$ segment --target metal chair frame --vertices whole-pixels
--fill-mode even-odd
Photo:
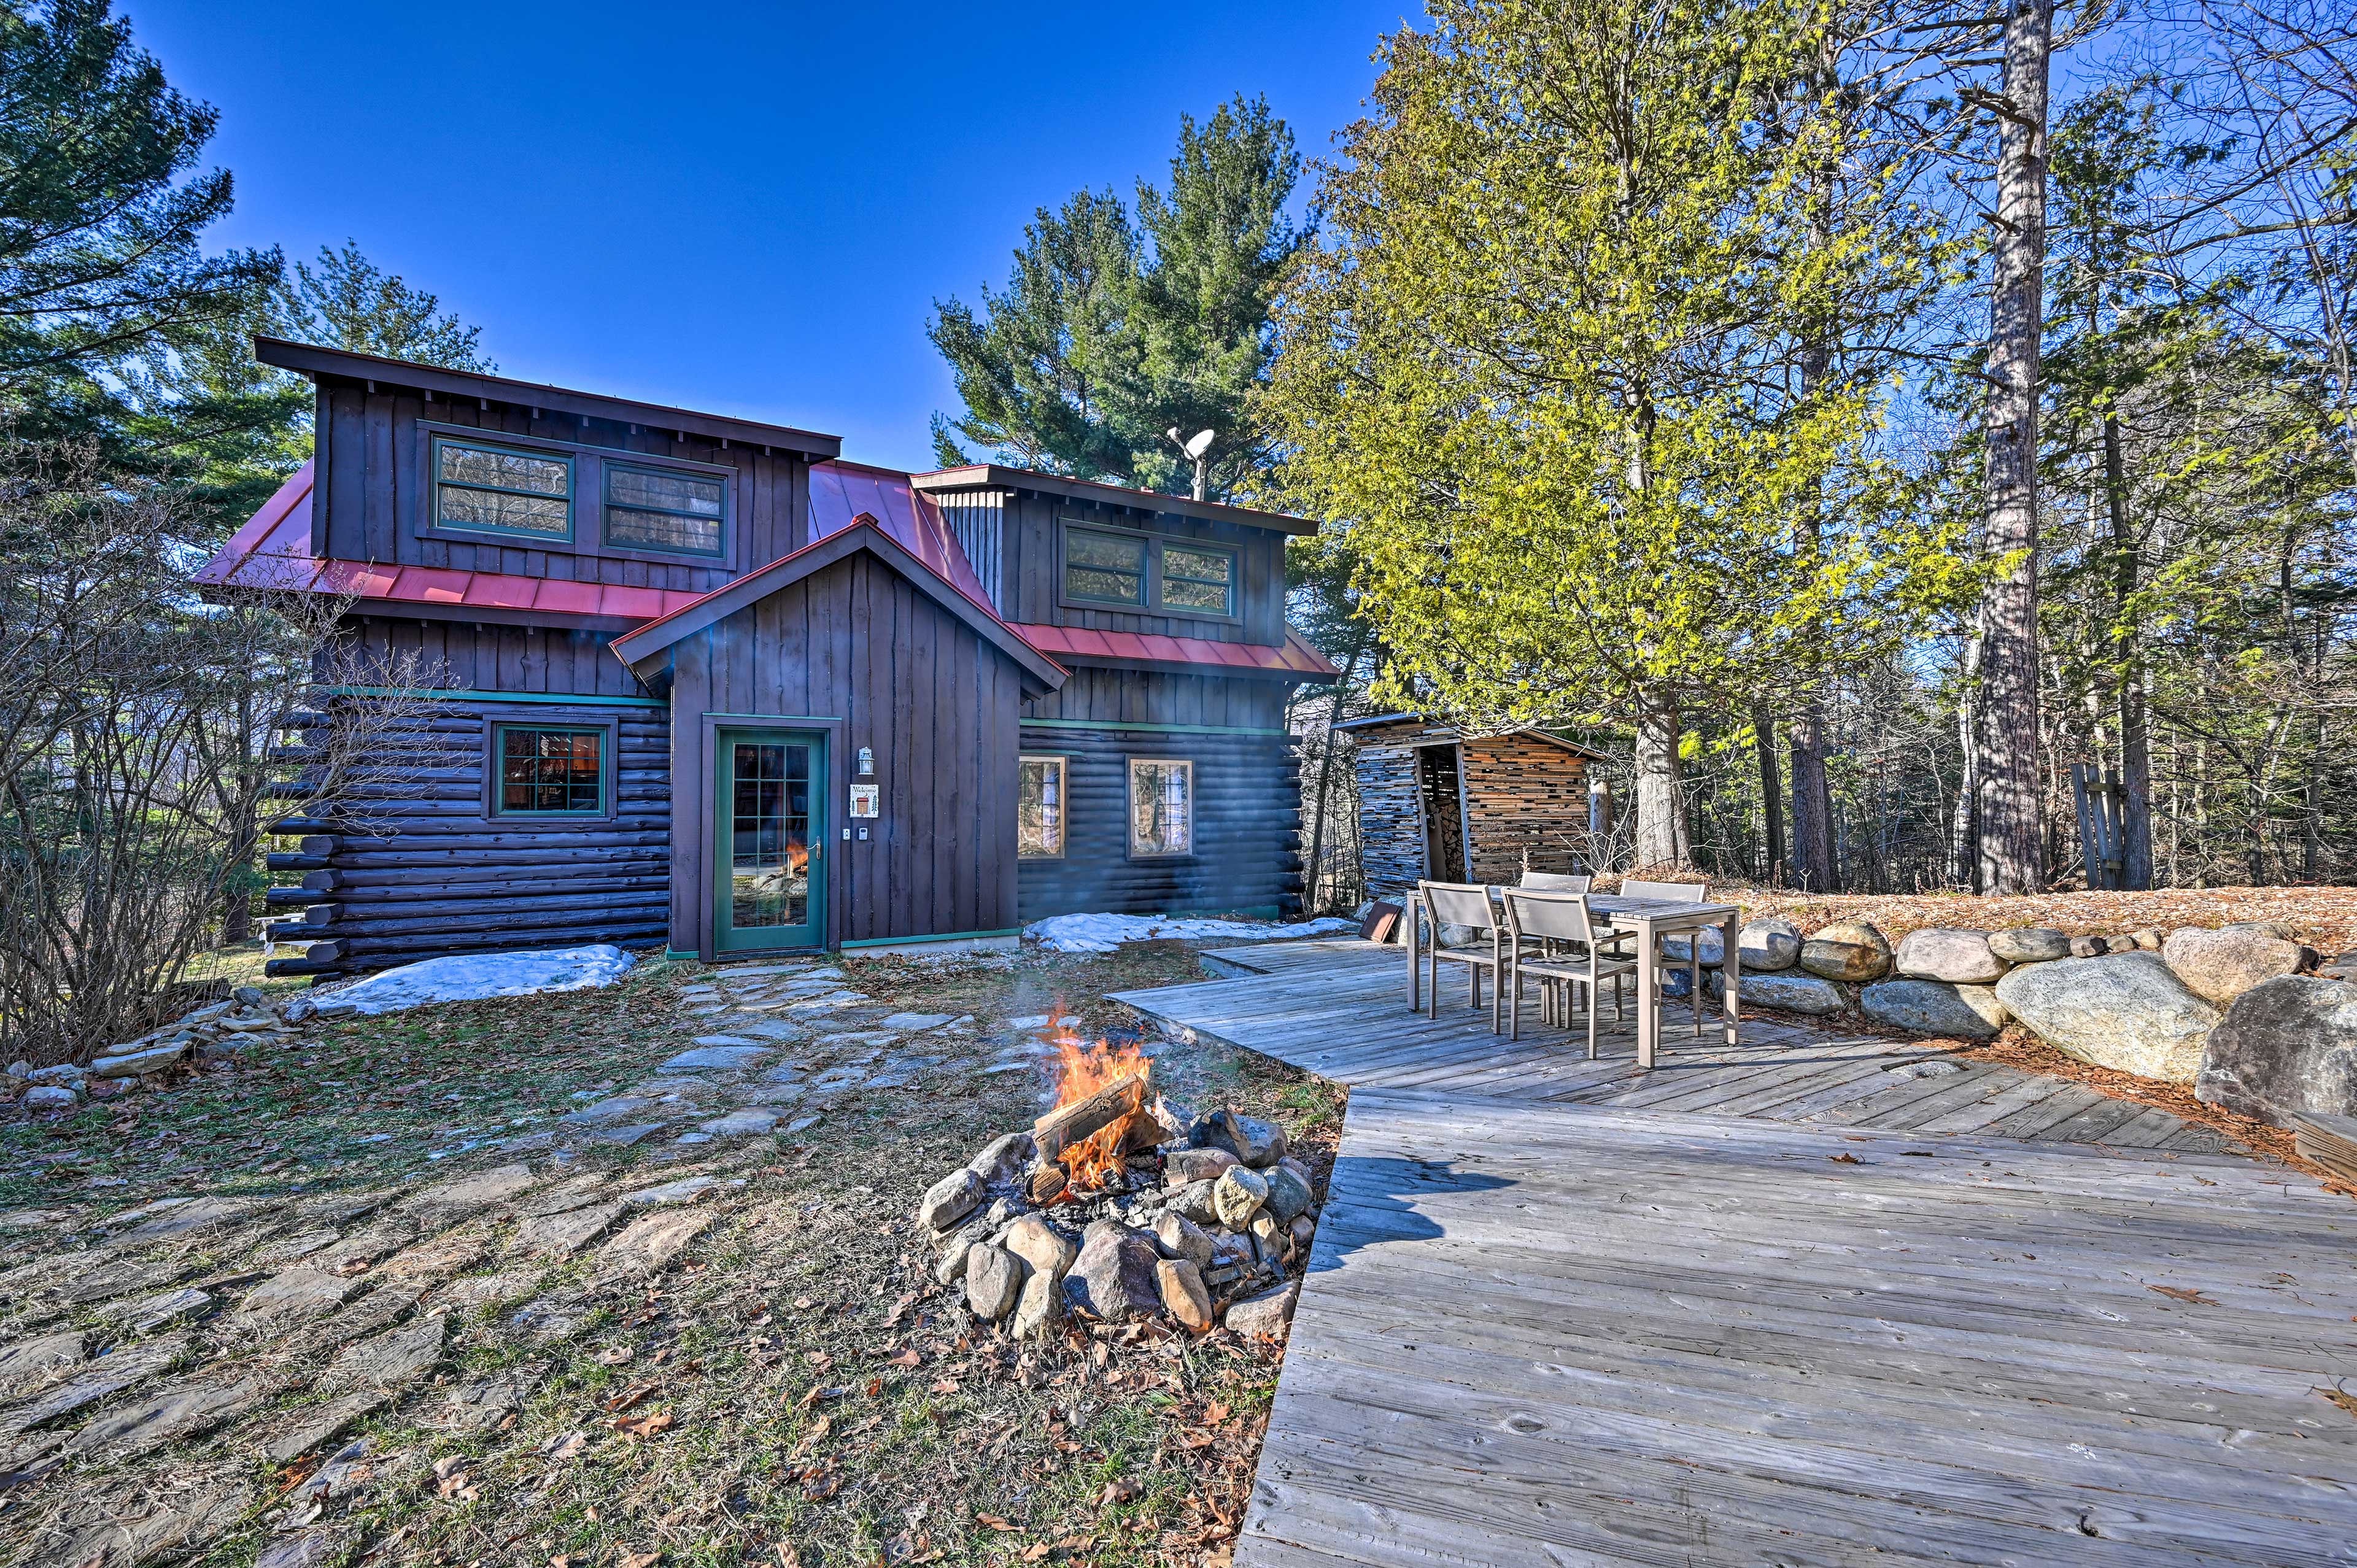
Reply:
[[[1610,950],[1618,937],[1598,933],[1585,894],[1511,889],[1503,892],[1508,944],[1511,1037],[1517,1040],[1523,979],[1534,976],[1540,986],[1543,1020],[1546,1020],[1550,992],[1560,986],[1566,1027],[1574,988],[1586,988],[1587,1056],[1593,1060],[1598,1055],[1598,990],[1606,978],[1613,982],[1617,1023],[1624,1017],[1620,981],[1639,969],[1636,956]],[[1539,951],[1526,954],[1525,943],[1539,943]]]

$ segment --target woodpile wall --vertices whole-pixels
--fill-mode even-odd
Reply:
[[[1416,779],[1415,751],[1407,746],[1360,744],[1354,764],[1360,796],[1360,837],[1362,872],[1370,898],[1393,897],[1408,891],[1425,875],[1425,847]]]
[[[1584,758],[1528,735],[1509,735],[1462,743],[1460,748],[1464,801],[1470,819],[1472,856],[1469,880],[1501,885],[1516,883],[1524,869],[1565,873],[1588,871],[1578,848],[1587,842],[1587,783]]]

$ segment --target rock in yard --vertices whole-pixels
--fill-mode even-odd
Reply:
[[[1213,1251],[1213,1242],[1208,1232],[1180,1213],[1165,1213],[1155,1221],[1154,1232],[1157,1244],[1166,1258],[1188,1260],[1200,1269],[1209,1265]]]
[[[1048,1273],[1034,1270],[1025,1283],[1009,1330],[1018,1339],[1034,1339],[1042,1337],[1060,1319],[1064,1297],[1061,1281]]]
[[[408,1323],[348,1347],[329,1367],[325,1378],[328,1382],[397,1388],[420,1377],[439,1359],[444,1340],[445,1320],[440,1315],[417,1317]]]
[[[1700,963],[1703,968],[1717,968],[1723,962],[1724,937],[1717,927],[1706,927],[1692,933],[1680,933],[1665,936],[1662,940],[1662,949],[1665,961],[1684,966],[1691,962],[1690,950],[1695,942],[1699,943]],[[1738,955],[1740,951],[1741,938],[1738,933]]]
[[[1788,973],[1741,976],[1739,995],[1746,1004],[1812,1015],[1824,1015],[1839,1012],[1844,1004],[1842,993],[1832,983],[1810,975]]]
[[[699,1175],[622,1194],[621,1202],[638,1207],[661,1207],[691,1203],[708,1192],[724,1187],[740,1187],[746,1184],[741,1178],[726,1181],[710,1175]]]
[[[1273,1164],[1288,1151],[1286,1136],[1282,1128],[1257,1119],[1239,1115],[1224,1108],[1205,1121],[1202,1135],[1207,1145],[1229,1151],[1244,1165],[1259,1167]]]
[[[102,1058],[91,1063],[91,1075],[102,1079],[131,1077],[161,1070],[175,1064],[184,1057],[188,1047],[185,1042]]]
[[[68,1455],[103,1453],[118,1457],[135,1457],[173,1442],[205,1432],[259,1405],[275,1391],[272,1385],[254,1376],[226,1382],[195,1382],[170,1388],[103,1414],[82,1427],[66,1445]]]
[[[1269,1198],[1270,1184],[1266,1178],[1247,1166],[1237,1166],[1224,1172],[1213,1186],[1213,1199],[1219,1221],[1231,1229],[1241,1230],[1249,1224],[1252,1217]]]
[[[519,1224],[510,1242],[510,1251],[529,1258],[553,1261],[569,1258],[596,1240],[621,1215],[625,1207],[621,1202],[608,1202],[525,1219]]]
[[[1738,959],[1744,972],[1772,972],[1791,969],[1798,961],[1804,939],[1795,925],[1783,917],[1767,917],[1748,922],[1738,933]]]
[[[1297,1281],[1259,1295],[1233,1303],[1228,1307],[1225,1317],[1226,1326],[1243,1337],[1275,1337],[1283,1334],[1292,1314],[1298,1287]]]
[[[1082,1246],[1062,1285],[1068,1302],[1105,1322],[1119,1323],[1155,1315],[1160,1300],[1155,1270],[1160,1260],[1153,1243],[1136,1231],[1116,1227],[1095,1231]]]
[[[2058,1049],[2096,1065],[2169,1081],[2191,1082],[2201,1064],[2204,1041],[2221,1016],[2218,1010],[2186,988],[2158,954],[2135,952],[2101,960],[2063,960],[2015,969],[1996,984],[1997,994],[2018,1019]]]
[[[59,1085],[37,1085],[26,1090],[21,1102],[28,1112],[51,1112],[70,1110],[80,1102],[80,1098],[72,1089]]]
[[[1035,1271],[1060,1277],[1071,1269],[1079,1251],[1077,1245],[1043,1217],[1033,1213],[1015,1219],[999,1238],[997,1242]]]
[[[1316,1230],[1315,1221],[1306,1214],[1294,1219],[1289,1229],[1289,1236],[1297,1253],[1306,1254],[1313,1242]]]
[[[266,1457],[280,1465],[289,1463],[342,1434],[347,1427],[389,1403],[393,1396],[387,1390],[371,1388],[341,1395],[319,1404],[302,1407],[264,1439],[262,1449]]]
[[[1183,1258],[1160,1262],[1156,1266],[1156,1280],[1163,1307],[1172,1318],[1189,1329],[1200,1332],[1210,1328],[1213,1322],[1211,1301],[1195,1262]]]
[[[757,1107],[745,1107],[701,1124],[700,1131],[714,1137],[737,1137],[759,1135],[772,1131],[780,1118],[777,1112]]]
[[[1921,1035],[1980,1040],[1996,1038],[2009,1015],[1994,988],[1910,978],[1888,981],[1864,987],[1860,993],[1861,1011],[1872,1022]]]
[[[1272,1168],[1265,1173],[1269,1192],[1265,1205],[1279,1224],[1288,1224],[1315,1203],[1315,1192],[1308,1180],[1287,1162]]]
[[[2254,927],[2230,927],[2216,930],[2180,929],[2167,938],[2160,951],[2171,971],[2196,994],[2222,1008],[2265,981],[2298,972],[2304,955],[2298,944]]]
[[[2009,964],[2052,961],[2070,956],[2070,939],[2059,930],[2048,928],[2017,928],[1993,932],[1987,940],[1992,953]]]
[[[170,1324],[203,1315],[214,1305],[214,1297],[199,1289],[182,1288],[104,1308],[102,1316],[134,1334],[146,1334]]]
[[[85,1355],[84,1335],[78,1330],[59,1332],[0,1346],[0,1394],[32,1383],[59,1369],[79,1363]]]
[[[1240,1163],[1235,1155],[1224,1148],[1205,1147],[1173,1150],[1165,1156],[1164,1170],[1166,1183],[1179,1184],[1200,1180],[1215,1180],[1227,1169]]]
[[[1860,983],[1879,979],[1889,971],[1893,956],[1891,947],[1877,928],[1865,921],[1844,921],[1824,928],[1804,942],[1798,961],[1801,968],[1827,980]]]
[[[597,1126],[617,1122],[643,1111],[656,1101],[650,1096],[622,1095],[608,1098],[567,1114],[561,1119],[565,1123],[579,1126]]]
[[[2322,962],[2316,971],[2319,977],[2345,982],[2357,982],[2357,952],[2349,952]]]
[[[240,1312],[250,1320],[274,1321],[301,1321],[325,1315],[338,1307],[360,1291],[365,1282],[358,1278],[347,1278],[304,1267],[294,1267],[257,1285],[241,1303]]]
[[[971,1168],[962,1167],[941,1179],[929,1189],[918,1207],[916,1219],[929,1229],[937,1232],[948,1230],[974,1210],[985,1197],[985,1183]]]
[[[2357,987],[2331,980],[2287,976],[2265,981],[2238,995],[2208,1039],[2195,1082],[2195,1095],[2204,1101],[2280,1125],[2295,1112],[2357,1117]]]
[[[414,1214],[422,1212],[468,1217],[482,1209],[501,1206],[531,1188],[538,1181],[527,1165],[511,1164],[444,1182],[422,1190],[402,1206],[404,1212]]]
[[[1169,1194],[1167,1201],[1168,1209],[1201,1225],[1221,1224],[1215,1195],[1216,1182],[1208,1179],[1191,1182]]]
[[[710,1208],[663,1210],[640,1218],[606,1244],[598,1255],[600,1263],[608,1272],[624,1273],[653,1273],[664,1266],[719,1217]]]
[[[968,1168],[986,1186],[1012,1180],[1028,1167],[1036,1157],[1037,1148],[1032,1134],[1026,1131],[1004,1134],[988,1144],[969,1162]]]
[[[31,1069],[23,1075],[27,1081],[38,1085],[80,1087],[87,1078],[87,1069],[76,1064],[60,1064],[39,1069]]]
[[[683,1073],[711,1070],[740,1070],[751,1068],[774,1053],[774,1048],[744,1043],[700,1046],[669,1058],[655,1069],[662,1073]]]
[[[1030,1272],[1028,1265],[1004,1247],[987,1242],[974,1247],[967,1255],[965,1280],[966,1297],[970,1310],[982,1321],[994,1322],[1014,1311]]]
[[[1928,928],[1910,932],[1900,942],[1895,960],[1896,973],[1909,978],[1975,985],[1992,984],[2010,967],[1993,952],[1987,934],[1972,929]]]

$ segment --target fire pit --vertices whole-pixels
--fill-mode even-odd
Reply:
[[[1054,1103],[1027,1130],[1006,1133],[931,1187],[917,1214],[940,1253],[935,1278],[963,1288],[968,1309],[983,1323],[1006,1322],[1017,1337],[1038,1338],[1055,1331],[1066,1313],[1111,1324],[1163,1319],[1199,1333],[1222,1326],[1246,1336],[1282,1332],[1317,1223],[1317,1196],[1308,1166],[1290,1156],[1282,1128],[1225,1109],[1200,1117],[1155,1090],[1151,1058],[1137,1047],[1085,1042],[1060,1019],[1049,1036],[1057,1047]]]

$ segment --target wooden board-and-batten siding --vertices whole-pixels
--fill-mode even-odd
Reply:
[[[1066,757],[1066,844],[1062,856],[1023,858],[1019,869],[1018,919],[1024,923],[1062,913],[1295,912],[1300,900],[1298,743],[1284,729],[1286,683],[1268,680],[1079,666],[1061,689],[1024,705],[1021,752]],[[1188,855],[1132,859],[1128,852],[1128,770],[1132,758],[1176,759],[1193,763],[1193,852]]]
[[[800,455],[749,446],[617,419],[586,417],[492,400],[438,398],[428,403],[422,391],[323,377],[317,396],[313,540],[316,554],[341,559],[692,592],[704,592],[809,542],[808,464]],[[543,547],[527,539],[438,533],[434,527],[427,447],[436,425],[491,439],[594,451],[619,458],[671,459],[731,475],[726,555],[718,561],[608,546],[599,540],[600,497],[576,495],[572,540]]]
[[[1012,621],[1280,647],[1285,641],[1286,535],[1272,530],[1020,490],[1005,502],[999,573],[1000,609]],[[1067,524],[1218,546],[1237,553],[1237,617],[1230,618],[1158,613],[1067,599],[1062,591],[1062,529]]]
[[[1016,926],[1016,829],[1019,672],[1013,661],[872,553],[856,553],[787,585],[674,643],[669,650],[675,778],[711,780],[709,747],[720,727],[810,729],[827,735],[826,944],[1005,930]],[[679,790],[672,822],[672,918],[674,945],[713,956],[715,843],[708,785]],[[873,749],[879,817],[853,825],[847,820],[848,789],[859,748]],[[866,826],[868,841],[842,841],[843,825]]]

